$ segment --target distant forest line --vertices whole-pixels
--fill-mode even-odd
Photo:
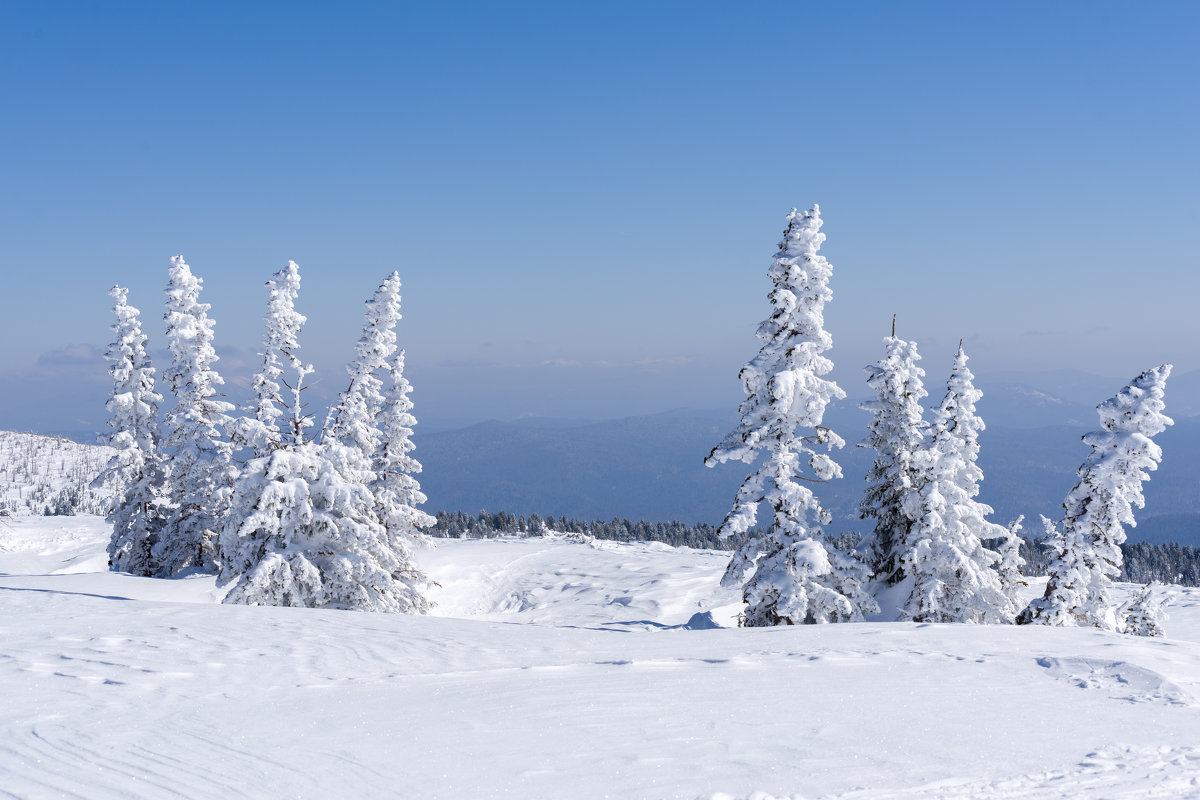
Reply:
[[[660,542],[671,546],[721,550],[734,550],[746,540],[746,535],[721,538],[718,534],[718,527],[704,523],[689,525],[679,521],[653,522],[622,519],[587,521],[564,516],[518,515],[503,511],[493,512],[482,510],[475,515],[459,511],[437,513],[437,524],[426,531],[435,538],[491,538],[499,536],[537,536],[549,531],[589,536],[599,540],[626,542]],[[1185,586],[1200,586],[1200,548],[1173,543],[1125,543],[1120,546],[1124,556],[1120,580],[1142,584],[1157,581]],[[1021,572],[1028,577],[1040,577],[1046,574],[1047,557],[1039,542],[1022,536],[1021,556],[1026,563]],[[857,545],[858,533],[843,534],[841,545],[848,548]]]

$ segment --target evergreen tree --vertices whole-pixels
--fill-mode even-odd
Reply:
[[[1005,529],[987,520],[992,508],[976,500],[983,474],[976,462],[979,450],[978,435],[985,427],[974,406],[983,394],[976,388],[960,341],[945,396],[933,415],[932,434],[927,444],[913,454],[914,488],[902,499],[904,513],[912,522],[906,533],[900,553],[901,568],[913,582],[902,616],[917,622],[1012,622],[1012,613],[994,568],[1000,556],[984,547],[981,540],[1005,536]]]
[[[117,319],[112,328],[116,338],[109,346],[107,355],[113,380],[113,393],[107,404],[111,432],[108,442],[116,451],[92,486],[113,483],[117,490],[107,517],[114,530],[108,548],[110,567],[141,576],[151,576],[156,570],[150,553],[163,523],[162,495],[165,489],[158,449],[158,406],[163,397],[154,391],[155,373],[145,348],[147,339],[141,328],[138,309],[127,304],[127,289],[115,286],[108,292],[116,301],[113,311]]]
[[[225,603],[336,608],[388,612],[423,613],[429,606],[419,587],[427,580],[412,563],[409,545],[425,515],[411,507],[408,516],[398,509],[389,515],[396,531],[386,527],[370,484],[373,472],[372,458],[359,447],[381,439],[374,419],[367,416],[378,388],[370,359],[386,348],[377,344],[389,333],[371,325],[389,314],[394,296],[394,319],[398,319],[398,298],[388,281],[368,307],[368,323],[351,373],[352,383],[335,418],[345,424],[346,444],[331,436],[319,444],[302,440],[300,388],[310,369],[295,356],[303,317],[291,308],[299,283],[298,269],[292,264],[276,276],[267,314],[268,351],[274,340],[295,375],[292,432],[281,434],[275,447],[249,463],[237,483],[232,512],[221,536],[222,560],[221,585],[234,584],[224,599]],[[407,382],[403,380],[392,405],[390,433],[412,424]],[[398,469],[418,468],[402,435],[396,443],[390,463]],[[264,374],[255,386],[279,385],[284,371],[265,359]],[[387,486],[407,489],[402,498],[416,503],[423,499],[416,484],[393,478]],[[280,404],[277,399],[259,406]]]
[[[1153,582],[1141,588],[1143,589],[1121,608],[1119,615],[1123,632],[1132,635],[1152,637],[1165,635],[1164,624],[1167,619],[1165,608],[1172,598],[1170,593],[1164,591],[1161,583]]]
[[[380,448],[381,440],[378,419],[384,403],[382,375],[389,369],[389,363],[397,350],[395,326],[401,317],[398,273],[393,272],[380,286],[366,305],[366,314],[361,336],[356,346],[355,357],[347,367],[349,385],[330,412],[323,435],[323,441],[334,440],[356,448],[370,462],[375,460]]]
[[[1022,607],[1021,591],[1028,586],[1021,571],[1026,563],[1020,554],[1022,542],[1020,535],[1024,516],[1020,515],[1008,525],[998,547],[999,560],[997,571],[1002,591],[1008,601],[1008,613],[1014,617]]]
[[[872,448],[876,455],[866,477],[868,486],[860,503],[860,518],[874,520],[874,529],[870,539],[867,559],[876,580],[886,584],[896,584],[906,576],[901,557],[914,519],[905,508],[904,499],[912,491],[921,489],[913,457],[922,445],[927,427],[920,402],[927,394],[923,386],[924,371],[916,365],[920,359],[915,342],[909,342],[895,337],[893,321],[893,335],[884,339],[886,354],[877,364],[866,367],[868,385],[876,392],[876,399],[859,404],[861,408],[872,413],[868,438],[858,446]]]
[[[418,508],[426,499],[415,476],[422,471],[422,466],[413,455],[412,430],[417,421],[412,412],[413,404],[409,396],[411,385],[404,374],[405,352],[399,349],[390,366],[391,382],[384,395],[384,401],[380,416],[381,443],[375,467],[376,478],[371,487],[376,500],[379,516],[387,532],[391,547],[402,567],[394,571],[398,578],[407,584],[416,610],[425,611],[423,587],[429,581],[414,564],[412,552],[412,545],[429,546],[430,540],[421,530],[436,525],[436,518]],[[516,528],[516,519],[512,517],[510,527]]]
[[[228,512],[236,470],[232,462],[232,444],[222,435],[235,406],[218,398],[217,388],[224,383],[214,366],[218,359],[213,346],[213,322],[208,317],[209,304],[198,302],[203,280],[195,277],[181,255],[171,258],[165,319],[172,362],[165,375],[177,403],[166,417],[166,450],[169,457],[169,476],[172,510],[152,551],[158,575],[169,576],[193,567],[208,572],[216,571],[217,538]]]
[[[1163,452],[1151,439],[1174,422],[1163,414],[1163,393],[1172,365],[1163,365],[1142,373],[1120,392],[1097,407],[1103,430],[1086,434],[1082,440],[1093,449],[1077,472],[1080,479],[1065,499],[1061,533],[1049,520],[1044,520],[1056,555],[1048,567],[1048,581],[1044,596],[1031,602],[1018,618],[1018,624],[1035,624],[1092,626],[1118,631],[1120,624],[1111,594],[1111,583],[1121,574],[1124,525],[1136,525],[1132,509],[1145,507],[1141,484],[1149,478],[1147,471],[1156,469]]]
[[[774,311],[759,327],[757,335],[764,342],[759,352],[739,373],[747,396],[740,406],[741,421],[706,458],[706,466],[737,459],[749,464],[762,457],[756,469],[745,479],[720,530],[723,538],[748,532],[756,523],[759,502],[767,502],[773,510],[772,524],[734,553],[721,583],[727,586],[742,585],[746,609],[742,621],[747,626],[855,621],[878,609],[863,587],[868,577],[865,567],[850,554],[839,550],[821,528],[832,520],[807,484],[841,477],[841,468],[827,452],[845,442],[821,423],[828,403],[846,396],[837,384],[823,377],[832,369],[832,362],[822,354],[832,346],[832,337],[824,330],[823,307],[833,296],[828,284],[833,268],[817,251],[825,238],[817,205],[807,212],[790,212],[788,225],[768,273],[775,287],[768,296]],[[802,477],[802,458],[807,461],[813,477]]]
[[[421,589],[427,580],[412,561],[411,544],[422,539],[419,528],[436,521],[414,507],[425,499],[413,475],[421,467],[411,455],[412,405],[408,398],[409,385],[403,374],[403,355],[396,356],[394,326],[399,317],[399,277],[393,272],[367,304],[367,319],[349,371],[351,382],[332,411],[321,444],[302,441],[300,388],[308,369],[295,357],[296,337],[304,320],[290,307],[299,281],[293,265],[289,265],[289,301],[283,305],[272,292],[272,305],[288,309],[289,314],[268,313],[268,341],[272,339],[273,318],[285,316],[292,321],[286,343],[280,346],[297,375],[293,411],[293,436],[281,436],[278,447],[251,462],[239,481],[231,521],[221,536],[225,562],[220,583],[233,585],[224,602],[336,608],[421,614],[429,608]],[[377,372],[389,367],[393,380],[386,398]],[[267,387],[283,374],[281,370],[270,380],[264,378],[256,384]]]
[[[362,478],[362,456],[353,448],[335,442],[307,443],[285,447],[250,462],[239,480],[230,521],[222,535],[223,562],[220,585],[234,584],[223,601],[232,604],[316,607],[386,612],[421,613],[428,607],[423,595],[412,590],[411,566],[400,561],[377,514],[374,497]]]
[[[236,443],[252,446],[255,457],[261,457],[286,444],[301,444],[304,440],[304,431],[313,425],[312,417],[304,413],[301,398],[304,380],[314,370],[311,366],[303,364],[296,355],[299,346],[298,335],[307,319],[293,307],[300,287],[299,266],[290,260],[286,267],[279,271],[267,282],[268,302],[265,318],[266,328],[263,344],[263,367],[251,382],[256,400],[249,410],[253,417],[239,419],[236,424]],[[294,372],[294,386],[290,386],[284,378],[285,366]],[[282,394],[285,387],[289,388],[291,397],[286,400]]]

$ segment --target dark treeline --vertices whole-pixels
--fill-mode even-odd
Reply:
[[[1144,584],[1154,580],[1186,586],[1200,586],[1200,548],[1173,543],[1158,544],[1138,543],[1121,545],[1124,557],[1123,580]]]
[[[438,512],[436,526],[428,531],[432,536],[444,538],[489,538],[499,536],[537,536],[550,531],[590,536],[596,539],[627,542],[638,541],[660,542],[672,546],[706,549],[731,550],[740,546],[747,536],[719,539],[716,526],[703,523],[688,525],[679,521],[659,522],[634,521],[614,518],[610,521],[586,521],[563,516],[517,515],[502,511],[493,513],[482,510],[475,516],[462,512]],[[1144,584],[1154,580],[1186,586],[1200,586],[1200,548],[1171,543],[1162,544],[1126,543],[1121,546],[1125,561],[1119,580]],[[1047,560],[1044,550],[1036,541],[1022,537],[1021,556],[1027,561],[1022,573],[1032,577],[1045,575]],[[840,537],[839,546],[852,548],[860,535],[849,532]]]
[[[647,541],[660,542],[673,546],[727,550],[739,545],[745,540],[744,536],[723,540],[718,537],[717,527],[704,523],[690,526],[678,521],[660,522],[633,521],[615,518],[610,521],[585,521],[568,517],[542,516],[535,513],[527,517],[501,511],[493,513],[482,510],[475,516],[462,512],[437,512],[437,525],[428,531],[432,536],[447,538],[486,538],[509,535],[540,535],[547,531],[584,535],[602,540],[619,541]]]

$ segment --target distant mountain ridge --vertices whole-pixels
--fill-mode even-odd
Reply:
[[[705,468],[703,459],[736,422],[736,408],[724,410],[681,410],[614,420],[527,418],[509,422],[489,421],[451,430],[416,431],[416,455],[425,468],[419,479],[429,499],[426,509],[477,513],[480,509],[603,520],[613,519],[720,523],[748,469],[738,462]],[[980,499],[996,508],[994,519],[1002,523],[1024,513],[1026,536],[1040,534],[1039,513],[1057,519],[1062,500],[1075,481],[1075,471],[1088,452],[1079,436],[1097,426],[1094,406],[1121,387],[1122,381],[1079,373],[1000,373],[992,383],[981,382],[985,395],[978,408],[989,428],[981,435],[981,463],[986,475]],[[1128,530],[1130,541],[1200,543],[1200,418],[1187,412],[1200,406],[1200,371],[1171,377],[1167,392],[1168,412],[1177,422],[1157,439],[1164,449],[1164,462],[1146,486],[1147,508],[1137,513],[1139,525]],[[70,484],[84,501],[98,506],[102,493],[83,492],[89,477],[69,476],[72,470],[97,472],[107,458],[107,448],[66,443],[60,438],[0,433],[0,484],[11,513],[41,513],[62,504],[61,491]],[[856,509],[873,452],[854,445],[865,436],[868,417],[852,399],[832,405],[825,420],[849,445],[834,455],[846,477],[817,486],[818,495],[834,515],[833,531],[866,531]],[[931,380],[929,404],[940,398],[940,387]],[[44,465],[23,466],[36,451]]]
[[[417,456],[426,467],[420,479],[433,508],[474,513],[482,509],[600,519],[620,518],[720,523],[747,471],[738,462],[707,469],[702,460],[736,421],[736,409],[724,410],[678,410],[655,415],[597,422],[546,421],[487,422],[455,431],[416,434]],[[986,474],[980,498],[995,508],[994,520],[1004,523],[1024,513],[1026,535],[1040,535],[1040,513],[1056,519],[1088,450],[1079,438],[1098,424],[1095,406],[1121,388],[1125,381],[1066,371],[1059,373],[1004,373],[981,385],[985,394],[978,408],[988,428],[981,436],[980,464]],[[1177,423],[1157,438],[1164,450],[1164,462],[1146,486],[1147,507],[1138,513],[1139,525],[1126,531],[1131,541],[1176,541],[1200,546],[1200,458],[1200,420],[1188,412],[1200,408],[1200,372],[1189,372],[1168,382],[1168,411]],[[817,487],[818,497],[834,513],[834,531],[866,531],[856,509],[873,452],[855,446],[865,435],[868,416],[849,400],[830,406],[826,421],[849,445],[835,455],[846,477]],[[928,404],[940,399],[939,385],[930,380]],[[1056,391],[1038,388],[1034,382],[1042,379]]]

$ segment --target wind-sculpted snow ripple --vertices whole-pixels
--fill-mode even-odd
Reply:
[[[1166,798],[1185,800],[1200,798],[1200,750],[1192,746],[1169,746],[1151,747],[1109,744],[1089,753],[1076,763],[1062,768],[988,781],[968,781],[946,780],[905,789],[857,791],[830,796],[830,800],[902,800],[918,798],[922,800],[961,800],[965,798],[988,798],[992,800],[1078,800],[1082,798],[1104,798],[1108,800],[1134,800]]]

